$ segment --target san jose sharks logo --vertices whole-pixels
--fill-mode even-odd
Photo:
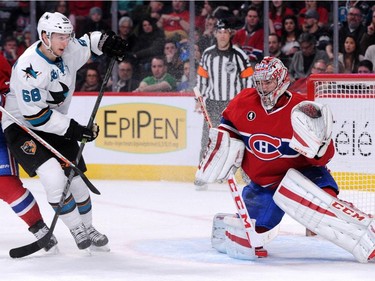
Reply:
[[[35,153],[37,149],[37,147],[34,141],[32,140],[28,141],[26,141],[21,147],[22,151],[26,154],[31,155],[35,155]]]
[[[68,94],[69,90],[69,87],[65,84],[61,82],[58,83],[61,85],[62,89],[61,91],[49,91],[49,92],[53,98],[53,100],[47,100],[46,102],[53,104],[59,104],[63,102],[66,98]]]
[[[31,77],[35,79],[38,78],[36,77],[42,73],[38,71],[36,71],[34,70],[31,64],[30,65],[30,66],[25,69],[21,70],[23,71],[27,74],[25,74],[27,80],[28,79],[31,78]]]

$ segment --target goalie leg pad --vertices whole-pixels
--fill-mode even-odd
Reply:
[[[229,133],[212,127],[209,134],[209,145],[206,153],[199,166],[195,176],[195,181],[203,183],[212,183],[216,181],[221,181],[226,179],[236,171],[241,165],[245,147],[243,142],[229,137]]]
[[[358,210],[349,204],[331,196],[322,190],[307,178],[294,169],[290,169],[280,184],[274,196],[274,199],[277,205],[292,217],[309,229],[351,253],[359,262],[363,263],[367,262],[369,258],[373,257],[375,249],[375,223],[372,217]]]

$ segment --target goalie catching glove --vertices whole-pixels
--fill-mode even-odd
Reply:
[[[318,103],[309,101],[303,101],[295,106],[292,110],[291,115],[291,121],[293,129],[293,136],[289,145],[290,147],[308,158],[319,158],[323,156],[327,150],[331,140],[333,119],[331,111],[327,105],[322,105]]]
[[[229,133],[215,128],[211,128],[209,134],[209,145],[205,156],[202,160],[197,170],[195,178],[196,182],[207,183],[212,183],[216,181],[222,181],[228,179],[232,175],[234,175],[236,171],[241,165],[245,147],[242,141],[229,137]]]
[[[96,139],[99,133],[99,127],[95,122],[91,128],[91,129],[86,127],[79,124],[73,119],[71,119],[70,124],[64,136],[66,139],[70,140],[74,140],[82,142],[84,139],[89,142],[90,142]]]

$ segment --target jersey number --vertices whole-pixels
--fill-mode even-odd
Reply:
[[[36,102],[40,100],[41,98],[41,97],[39,89],[35,88],[30,91],[24,90],[22,90],[23,98],[24,101],[27,102]]]

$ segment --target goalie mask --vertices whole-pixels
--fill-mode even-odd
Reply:
[[[75,35],[73,26],[68,18],[62,14],[57,12],[51,13],[46,11],[39,20],[37,27],[38,34],[39,38],[47,49],[53,54],[51,47],[51,39],[52,33],[66,34],[71,36],[69,37],[73,39]],[[42,33],[45,32],[47,36],[48,40],[48,46],[42,39]]]
[[[258,93],[261,99],[262,106],[267,110],[271,110],[275,105],[282,94],[286,91],[289,86],[290,82],[287,69],[279,59],[272,57],[265,57],[260,63],[256,64],[253,76],[253,80]]]

